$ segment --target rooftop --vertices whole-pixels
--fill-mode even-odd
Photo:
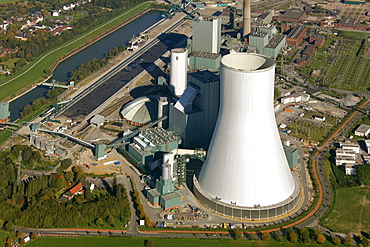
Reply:
[[[181,142],[181,138],[172,131],[169,131],[164,129],[160,127],[157,127],[153,128],[148,128],[140,131],[140,132],[139,136],[144,138],[155,145],[164,144],[169,142],[176,141]]]
[[[149,194],[154,197],[161,196],[160,191],[159,193],[156,189],[152,189],[148,191]]]
[[[267,33],[263,32],[254,32],[250,33],[250,36],[257,37],[264,37],[268,35]]]
[[[190,56],[197,57],[207,58],[212,59],[216,59],[221,56],[220,54],[208,52],[202,51],[195,51],[191,53]]]
[[[369,132],[370,126],[370,125],[362,124],[356,129],[356,132],[364,133],[365,134],[368,130]]]
[[[219,79],[219,76],[214,73],[211,72],[207,70],[201,70],[203,71],[198,71],[193,73],[189,73],[188,75],[202,82],[203,83],[209,83],[220,80]]]
[[[175,198],[180,197],[176,192],[175,192],[162,196],[162,199],[166,201],[166,200],[170,200]]]
[[[297,39],[306,28],[305,26],[298,25],[294,27],[289,33],[287,37],[288,38],[293,39]]]
[[[266,48],[270,48],[274,49],[284,40],[285,36],[283,35],[276,35],[272,37],[269,42],[265,47]]]
[[[280,17],[291,19],[301,19],[304,14],[304,11],[302,10],[292,9],[288,9],[285,13],[280,15],[279,17]]]

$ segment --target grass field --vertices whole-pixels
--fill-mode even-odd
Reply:
[[[44,70],[55,64],[57,60],[72,51],[82,46],[100,35],[122,23],[124,21],[148,8],[151,2],[147,2],[137,6],[114,18],[88,32],[81,35],[63,45],[56,48],[52,51],[38,57],[35,61],[24,68],[16,75],[12,76],[1,82],[1,83],[5,83],[10,80],[13,80],[5,85],[0,85],[0,100],[8,99],[14,97],[17,92],[24,90],[31,86],[31,84],[41,82]]]
[[[240,240],[222,239],[224,240],[216,239],[179,239],[171,238],[173,239],[165,238],[121,238],[99,237],[89,237],[85,238],[40,238],[26,245],[29,247],[65,247],[63,246],[84,247],[86,246],[93,247],[117,246],[124,247],[136,247],[145,246],[145,240],[152,239],[156,246],[163,247],[194,247],[192,246],[210,247],[243,246],[283,246],[292,247],[307,246],[307,245],[299,243],[294,244],[284,240],[281,244],[274,240],[266,241],[258,240],[252,241],[244,239]],[[317,244],[313,240],[309,246],[333,246],[331,243],[327,242],[321,245]]]
[[[336,191],[335,203],[331,212],[322,222],[326,227],[335,231],[343,232],[347,232],[360,233],[360,231],[370,232],[370,189],[365,187],[347,187],[345,188],[337,188]]]
[[[5,3],[5,4],[8,3],[17,2],[14,0],[0,0],[0,4]]]
[[[0,231],[0,243],[4,243],[7,238],[8,237],[12,237],[13,240],[15,240],[15,234],[11,233],[1,230]]]

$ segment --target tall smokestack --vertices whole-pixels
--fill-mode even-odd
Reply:
[[[250,0],[244,0],[243,17],[243,38],[251,32],[251,23],[250,4]]]

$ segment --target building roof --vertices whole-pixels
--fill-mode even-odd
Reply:
[[[260,19],[264,19],[270,15],[272,13],[270,12],[264,12],[266,13],[263,13],[257,17]]]
[[[268,44],[264,47],[266,48],[270,48],[274,49],[284,40],[285,36],[283,35],[276,35],[274,36],[270,39]]]
[[[121,114],[123,118],[133,122],[141,124],[145,124],[152,121],[152,117],[153,115],[155,119],[156,118],[155,114],[156,110],[155,104],[153,104],[150,98],[146,97],[139,97],[132,101],[131,101],[124,106],[121,111]]]
[[[268,34],[264,32],[252,32],[251,31],[250,36],[257,37],[266,37]]]
[[[83,186],[82,188],[82,182],[80,182],[77,184],[69,190],[71,193],[75,194],[81,190],[82,190]]]
[[[290,153],[293,153],[297,151],[297,149],[289,146],[283,145],[284,151],[286,151]]]
[[[148,140],[148,141],[156,146],[158,145],[167,143],[175,141],[181,143],[181,138],[172,131],[166,130],[160,127],[153,127],[155,128],[150,128],[144,129],[140,131],[139,136],[144,138]]]
[[[288,38],[293,39],[297,39],[306,28],[307,27],[300,25],[296,25],[298,26],[294,26],[292,30],[289,33],[287,37]]]
[[[304,11],[302,10],[292,9],[288,9],[285,13],[280,15],[279,17],[291,19],[298,19],[302,18],[303,14],[304,16]]]
[[[219,79],[219,76],[214,73],[207,70],[203,70],[192,73],[187,74],[203,83],[209,83],[220,80]]]
[[[160,191],[159,193],[156,189],[152,189],[148,191],[148,195],[149,194],[154,197],[161,196]]]
[[[220,57],[222,55],[215,53],[214,53],[203,51],[195,51],[191,53],[190,56],[197,57],[207,58],[212,59],[216,59]]]
[[[370,125],[362,124],[354,131],[357,132],[362,133],[364,134],[370,130]]]
[[[172,193],[162,196],[162,199],[165,200],[165,201],[174,199],[180,197],[176,192],[172,192]]]

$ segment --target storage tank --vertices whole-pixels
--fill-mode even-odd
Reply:
[[[171,50],[171,62],[170,81],[170,85],[174,91],[175,95],[180,96],[182,95],[185,90],[187,86],[187,80],[188,58],[188,53],[186,49],[184,48],[178,48]]]
[[[275,61],[269,58],[258,54],[237,53],[224,56],[221,60],[220,81],[220,108],[215,129],[207,156],[198,177],[194,176],[194,193],[203,204],[219,213],[233,217],[249,219],[265,219],[282,215],[292,210],[299,201],[299,184],[297,180],[292,174],[286,159],[275,120],[273,100]]]

